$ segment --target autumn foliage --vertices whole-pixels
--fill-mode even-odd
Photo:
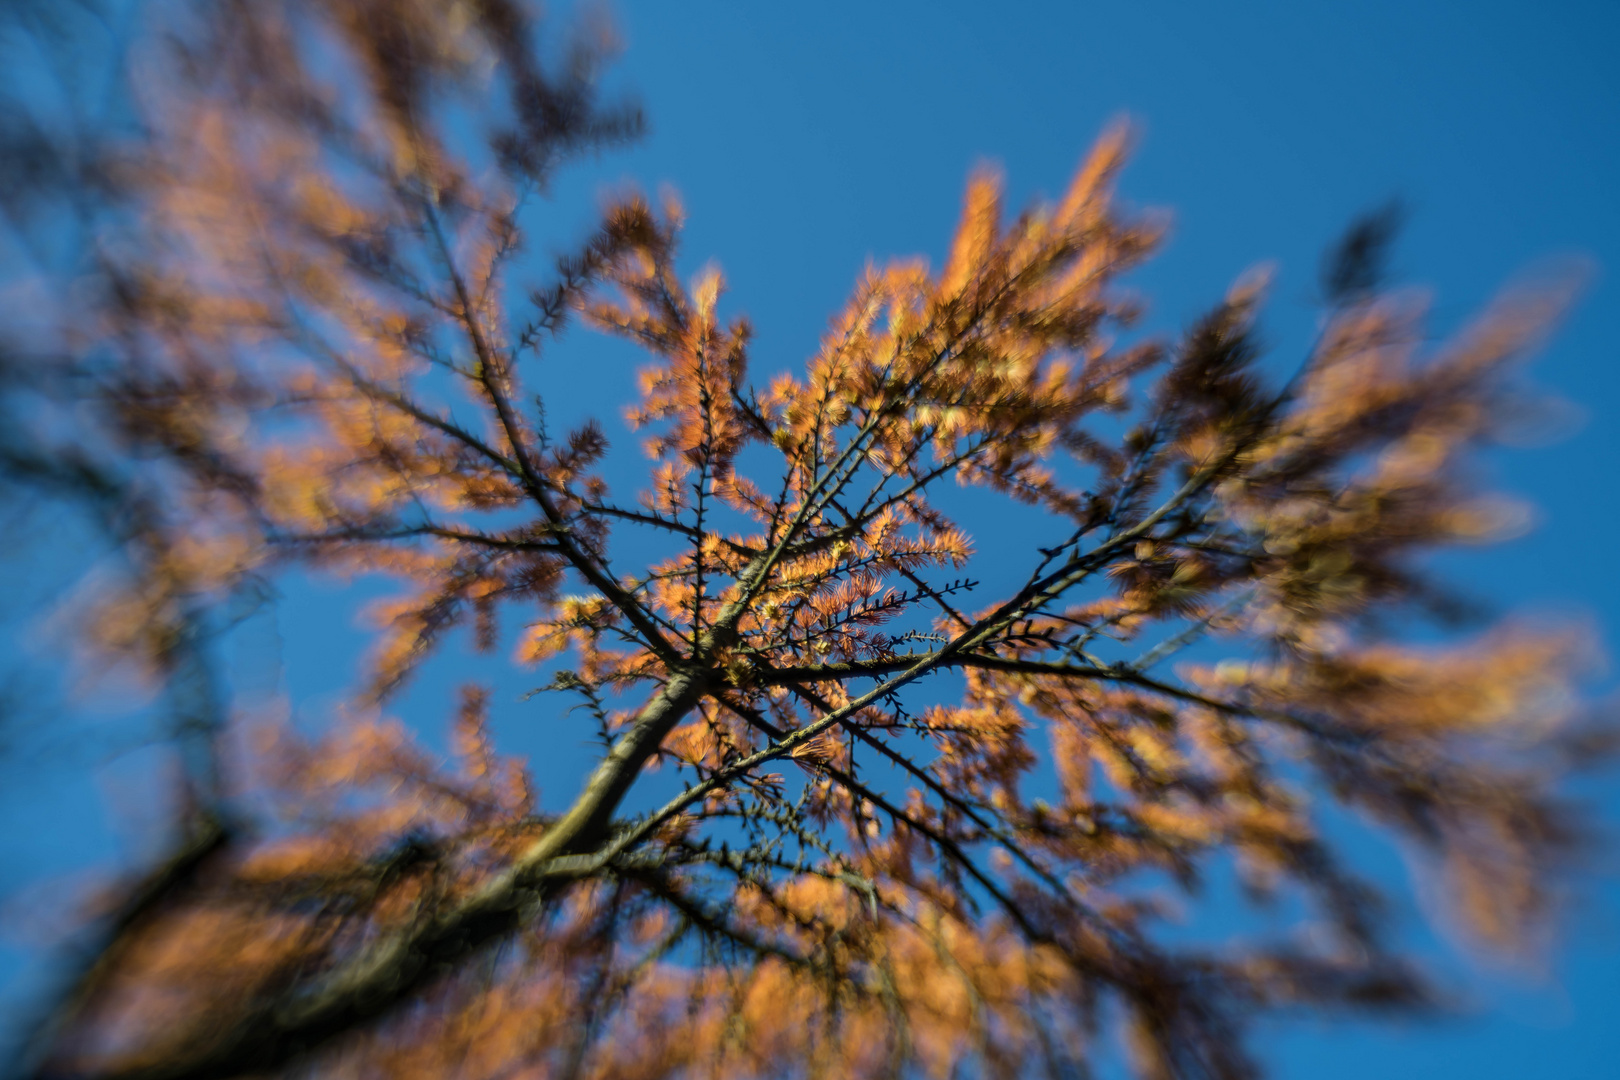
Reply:
[[[369,1077],[1070,1076],[1122,1045],[1143,1077],[1247,1077],[1246,1021],[1273,1008],[1423,1009],[1433,992],[1392,945],[1378,896],[1340,857],[1323,808],[1345,806],[1421,853],[1447,887],[1448,915],[1480,940],[1511,948],[1544,915],[1550,877],[1576,838],[1553,789],[1585,735],[1569,722],[1578,641],[1518,624],[1412,640],[1392,626],[1455,608],[1424,571],[1437,546],[1490,539],[1504,507],[1473,485],[1468,456],[1505,417],[1507,370],[1557,314],[1566,290],[1549,284],[1507,293],[1450,342],[1429,343],[1419,301],[1381,286],[1382,222],[1363,223],[1329,265],[1321,333],[1295,371],[1273,376],[1255,338],[1264,281],[1251,276],[1173,342],[1142,334],[1125,276],[1154,250],[1162,225],[1114,198],[1128,132],[1106,132],[1058,199],[1009,216],[995,174],[975,174],[944,265],[909,259],[866,270],[802,371],[750,371],[751,326],[726,312],[720,272],[679,273],[680,206],[618,195],[587,237],[542,276],[523,245],[557,168],[639,131],[636,109],[598,100],[599,32],[545,49],[517,0],[239,0],[159,9],[167,34],[140,66],[138,126],[96,162],[99,244],[74,320],[7,353],[7,473],[93,502],[123,542],[124,571],[84,613],[85,641],[176,686],[184,816],[175,853],[88,930],[97,944],[31,1043],[31,1076],[158,1080],[278,1074]],[[210,611],[294,565],[396,580],[356,703],[317,737],[234,715],[203,676]],[[503,754],[489,721],[512,700],[468,684],[440,761],[387,712],[417,666],[461,633],[535,671],[560,740],[600,734],[599,760],[561,813],[541,812],[525,762]],[[542,363],[566,326],[632,340],[648,355],[627,414],[651,460],[638,491],[609,487],[607,428],[552,429]],[[1165,927],[1165,902],[1215,873],[1234,873],[1275,929],[1208,945]],[[1012,588],[993,594],[981,583],[964,486],[1041,511]]]

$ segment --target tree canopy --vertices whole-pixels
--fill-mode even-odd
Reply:
[[[1392,938],[1379,897],[1335,844],[1330,807],[1348,808],[1425,854],[1472,935],[1509,948],[1537,925],[1581,830],[1557,783],[1602,743],[1574,706],[1580,637],[1514,622],[1469,627],[1429,568],[1438,547],[1489,540],[1507,520],[1471,462],[1512,411],[1512,367],[1558,315],[1569,289],[1548,281],[1506,292],[1451,341],[1429,340],[1421,301],[1385,283],[1390,214],[1358,223],[1324,265],[1322,329],[1291,371],[1261,363],[1262,276],[1248,276],[1176,339],[1144,334],[1127,276],[1160,242],[1162,223],[1115,198],[1129,132],[1105,132],[1058,199],[1009,216],[994,172],[973,175],[944,265],[906,259],[867,269],[801,371],[751,372],[751,325],[724,312],[720,271],[678,272],[681,206],[620,193],[574,249],[543,268],[523,243],[545,221],[555,172],[640,131],[640,111],[599,92],[605,37],[589,23],[549,50],[518,0],[238,0],[156,6],[127,125],[91,153],[15,120],[8,211],[19,234],[43,216],[86,239],[72,294],[47,330],[8,311],[0,461],[9,483],[83,501],[120,541],[121,559],[75,624],[96,655],[139,665],[171,690],[179,812],[175,853],[94,916],[86,952],[28,1046],[27,1076],[183,1080],[296,1071],[352,1077],[1080,1075],[1120,1037],[1143,1077],[1248,1077],[1245,1024],[1271,1009],[1425,1010],[1437,996]],[[297,565],[396,580],[355,705],[316,734],[239,717],[209,669],[207,642],[223,603]],[[627,415],[651,461],[636,491],[609,488],[607,429],[547,425],[547,371],[568,327],[625,337],[648,354]],[[541,692],[519,704],[469,682],[439,761],[387,709],[420,664],[460,633],[538,673]],[[492,712],[550,716],[559,740],[596,732],[602,751],[563,812],[538,809],[527,763],[501,751]],[[1276,932],[1201,944],[1167,926],[1164,898],[1233,871]],[[1009,591],[984,587],[963,487],[1040,511]]]

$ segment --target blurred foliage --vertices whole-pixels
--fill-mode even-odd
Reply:
[[[1468,460],[1505,415],[1511,366],[1559,314],[1568,285],[1549,281],[1506,293],[1453,341],[1427,347],[1421,304],[1384,284],[1395,209],[1362,220],[1323,265],[1323,331],[1282,386],[1257,367],[1262,280],[1244,280],[1175,342],[1143,340],[1122,276],[1154,250],[1160,227],[1113,199],[1128,133],[1105,133],[1060,199],[1007,218],[997,176],[975,175],[944,266],[909,259],[867,271],[803,371],[751,380],[748,322],[721,315],[721,274],[678,275],[679,205],[616,196],[587,240],[526,286],[523,245],[557,168],[640,131],[634,104],[602,100],[598,77],[612,37],[588,20],[550,49],[518,0],[234,0],[101,9],[9,8],[8,48],[28,53],[3,130],[8,257],[0,460],[9,487],[82,502],[120,543],[120,569],[99,582],[74,625],[99,663],[132,665],[175,691],[177,853],[91,920],[91,947],[30,1043],[26,1076],[188,1080],[291,1070],[332,1076],[1077,1075],[1120,1033],[1143,1077],[1247,1077],[1246,1022],[1276,1008],[1425,1009],[1434,994],[1391,943],[1381,902],[1328,842],[1320,807],[1337,801],[1420,848],[1448,884],[1455,917],[1483,942],[1510,949],[1538,925],[1582,822],[1555,798],[1559,777],[1603,748],[1603,733],[1577,722],[1581,635],[1507,624],[1419,648],[1389,625],[1455,607],[1422,572],[1429,551],[1489,539],[1512,523],[1513,508],[1474,486]],[[202,645],[219,610],[295,565],[394,576],[400,596],[374,611],[377,642],[357,707],[317,740],[233,718]],[[547,666],[546,707],[583,706],[605,748],[565,813],[538,813],[527,769],[493,740],[488,689],[467,685],[443,762],[381,710],[454,630],[493,650],[516,622],[515,664]],[[549,430],[533,369],[571,319],[640,344],[650,357],[629,415],[654,463],[630,501],[609,490],[604,429]],[[1155,882],[1192,890],[1213,866],[1233,866],[1257,902],[1275,898],[1276,934],[1208,949],[1164,933]],[[1018,587],[987,598],[950,491],[965,484],[1040,510]],[[646,567],[614,562],[615,530],[656,536],[665,554]]]

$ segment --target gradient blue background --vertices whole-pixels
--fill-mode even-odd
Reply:
[[[1509,544],[1446,556],[1443,571],[1501,610],[1586,618],[1607,651],[1620,642],[1620,592],[1613,555],[1620,383],[1615,306],[1620,259],[1620,5],[1612,3],[906,3],[732,4],[621,1],[614,16],[626,47],[609,80],[641,95],[653,126],[644,142],[561,177],[555,193],[562,236],[607,183],[673,184],[688,207],[687,261],[718,260],[731,284],[729,307],[754,319],[756,377],[803,362],[867,258],[942,253],[969,169],[986,160],[1005,170],[1013,204],[1059,190],[1103,125],[1123,112],[1138,123],[1142,138],[1121,190],[1131,203],[1173,210],[1175,224],[1164,252],[1133,280],[1151,301],[1147,325],[1173,333],[1249,266],[1274,259],[1280,270],[1264,326],[1279,358],[1297,358],[1316,323],[1315,278],[1320,253],[1355,212],[1398,195],[1412,212],[1395,261],[1400,277],[1435,288],[1437,330],[1453,329],[1513,275],[1551,256],[1583,254],[1596,268],[1584,300],[1533,368],[1534,382],[1570,403],[1556,414],[1559,439],[1490,454],[1492,479],[1540,507],[1537,528]],[[1276,1076],[1308,1080],[1361,1077],[1596,1078],[1620,1075],[1620,891],[1605,870],[1584,883],[1545,970],[1527,972],[1461,960],[1410,904],[1399,908],[1408,939],[1472,999],[1472,1013],[1434,1024],[1267,1023],[1255,1043]],[[0,795],[0,891],[37,897],[36,880],[102,861],[140,857],[142,754],[102,767],[122,735],[20,739],[0,766],[11,783]],[[334,700],[353,673],[358,644],[345,595],[300,579],[286,586],[274,618],[255,623],[235,646],[247,654],[270,643],[284,666],[270,676],[302,714]],[[635,359],[575,333],[548,364],[543,387],[557,420],[595,413],[617,433]],[[470,662],[463,657],[427,672],[404,715],[435,726]],[[581,738],[534,761],[541,786],[565,798],[589,749]],[[27,940],[0,955],[14,1004],[40,972]],[[1581,783],[1612,829],[1620,820],[1620,778]],[[1405,866],[1390,854],[1368,854],[1385,885],[1404,888]],[[126,792],[114,827],[101,816],[108,787]],[[1590,686],[1595,699],[1609,696],[1614,678],[1601,671]],[[997,520],[966,522],[993,542]]]
[[[1444,571],[1502,610],[1589,617],[1609,650],[1620,640],[1620,591],[1613,568],[1620,385],[1615,308],[1620,256],[1620,6],[1615,3],[1406,2],[1402,3],[826,3],[811,5],[622,3],[623,77],[646,97],[652,136],[618,164],[624,175],[676,185],[688,207],[687,254],[718,259],[729,277],[732,304],[756,321],[755,369],[795,364],[809,352],[866,257],[942,253],[969,168],[984,159],[1004,168],[1013,202],[1059,189],[1102,126],[1125,112],[1143,134],[1120,188],[1129,201],[1174,212],[1169,245],[1136,279],[1152,303],[1148,324],[1169,331],[1184,325],[1250,264],[1276,259],[1279,271],[1265,325],[1276,352],[1295,359],[1315,326],[1315,277],[1321,251],[1353,213],[1397,195],[1412,211],[1394,263],[1401,278],[1434,287],[1437,330],[1453,329],[1511,277],[1554,255],[1585,254],[1597,267],[1585,298],[1531,371],[1535,383],[1572,403],[1557,421],[1564,438],[1489,455],[1495,481],[1539,505],[1536,530],[1511,543],[1447,557]],[[1620,1076],[1620,892],[1607,876],[1587,883],[1547,969],[1538,974],[1450,960],[1411,907],[1403,909],[1411,941],[1447,970],[1448,985],[1473,997],[1472,1015],[1435,1024],[1285,1023],[1263,1027],[1255,1043],[1275,1074],[1289,1079]],[[1620,817],[1614,779],[1583,785],[1612,826]],[[1404,864],[1388,858],[1386,884],[1403,885]],[[1614,679],[1603,675],[1591,689],[1605,695]],[[968,523],[981,537],[994,522]]]

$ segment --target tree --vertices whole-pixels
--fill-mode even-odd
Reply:
[[[125,572],[82,622],[96,648],[142,664],[174,690],[183,785],[177,854],[129,891],[33,1042],[30,1075],[192,1080],[303,1067],[352,1076],[1076,1074],[1119,1031],[1143,1076],[1249,1076],[1245,1020],[1273,1008],[1425,1009],[1434,991],[1391,944],[1375,891],[1345,866],[1316,804],[1336,800],[1431,853],[1476,934],[1509,945],[1543,914],[1551,876],[1579,836],[1555,784],[1595,744],[1568,716],[1579,641],[1512,624],[1420,647],[1390,629],[1397,615],[1456,613],[1422,561],[1438,545],[1489,538],[1502,509],[1471,482],[1468,455],[1504,417],[1507,369],[1558,312],[1563,287],[1509,292],[1452,343],[1425,349],[1420,308],[1382,284],[1388,216],[1356,226],[1326,267],[1324,328],[1291,378],[1267,379],[1254,330],[1264,283],[1245,280],[1173,344],[1131,337],[1137,307],[1119,280],[1151,252],[1160,229],[1112,198],[1128,139],[1106,133],[1060,199],[1005,222],[997,178],[974,176],[945,266],[904,261],[867,272],[802,373],[752,380],[747,321],[721,317],[719,272],[676,273],[680,207],[622,195],[537,288],[521,284],[523,234],[558,167],[639,130],[635,108],[597,99],[601,36],[582,31],[553,65],[539,59],[531,19],[515,0],[240,0],[208,10],[162,9],[165,43],[140,70],[141,131],[72,175],[74,189],[111,198],[93,216],[93,288],[58,335],[11,345],[4,462],[13,481],[88,498],[125,544]],[[298,565],[392,574],[406,591],[382,613],[364,704],[320,738],[244,732],[206,673],[210,618],[224,600]],[[452,723],[453,761],[438,763],[379,710],[454,630],[491,649],[516,622],[516,660],[550,676],[538,705],[595,721],[604,750],[566,812],[537,812],[524,766],[492,745],[489,690],[469,684]],[[631,415],[656,463],[634,499],[608,490],[600,426],[553,433],[533,373],[571,319],[640,344],[651,356]],[[1161,928],[1154,882],[1195,883],[1216,866],[1326,931],[1209,947],[1179,944]],[[955,487],[979,487],[1044,513],[1018,587],[993,596],[974,581],[972,525],[953,516]],[[614,557],[626,532],[662,553],[644,567]]]

